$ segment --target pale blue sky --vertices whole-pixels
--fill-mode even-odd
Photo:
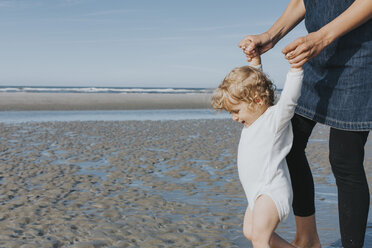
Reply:
[[[236,44],[246,35],[265,32],[280,15],[289,1],[265,0],[256,1],[242,0],[190,0],[186,1],[170,0],[0,0],[0,85],[90,86],[191,87],[216,87],[232,68],[245,64],[245,57]],[[289,67],[280,51],[287,44],[306,33],[302,23],[272,50],[263,56],[264,68],[278,86],[282,87],[286,72]]]

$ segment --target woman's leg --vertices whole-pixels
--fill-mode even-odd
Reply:
[[[292,119],[292,125],[294,137],[292,148],[286,158],[291,178],[293,193],[293,204],[292,204],[295,216],[296,224],[296,235],[292,244],[296,246],[305,248],[316,247],[320,247],[320,243],[316,228],[314,196],[314,183],[310,167],[306,157],[305,150],[309,138],[316,122],[296,114]]]
[[[350,248],[363,247],[366,226],[368,215],[370,198],[368,185],[363,164],[364,158],[364,148],[369,132],[363,132],[347,131],[331,128],[330,135],[330,141],[329,146],[330,152],[329,157],[333,172],[335,176],[338,190],[338,202],[340,229],[343,247]]]

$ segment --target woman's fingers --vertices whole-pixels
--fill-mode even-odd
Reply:
[[[251,44],[253,40],[253,36],[249,35],[245,37],[238,43],[239,48],[243,49],[244,50]]]
[[[247,58],[248,62],[251,62],[253,58],[257,57],[264,53],[272,48],[275,44],[268,33],[261,33],[263,34],[255,35],[249,35],[243,38],[238,44],[239,48],[241,48],[246,56]]]
[[[246,40],[248,36],[244,37],[238,44],[238,47],[241,48],[243,48],[246,42]]]
[[[256,49],[256,44],[254,42],[250,41],[247,42],[243,45],[240,47],[246,55],[254,56],[252,55],[255,53]]]
[[[294,51],[304,42],[304,38],[302,37],[300,37],[288,45],[284,48],[283,47],[282,52],[286,57],[288,59],[290,59],[297,55]]]
[[[312,58],[312,54],[311,47],[310,47],[306,44],[300,44],[302,45],[297,46],[295,50],[290,52],[286,57],[291,65],[291,67],[297,68],[301,67],[308,61]]]
[[[322,34],[318,32],[313,32],[304,37],[299,38],[284,48],[282,51],[285,55],[286,59],[288,59],[291,65],[301,66],[319,54],[327,45],[327,44],[322,37]]]
[[[285,54],[285,57],[289,62],[293,68],[297,68],[301,67],[314,56],[312,56],[313,50],[312,52],[312,47],[304,36],[296,40],[284,48],[282,52]]]
[[[244,38],[243,39],[242,41],[238,43],[238,46],[244,50],[245,50],[248,52],[252,52],[250,51],[256,50],[256,48],[260,46],[264,43],[266,42],[263,34],[259,35],[249,35]]]
[[[251,49],[247,48],[242,51],[248,56],[254,57],[259,55],[257,49],[249,50]]]
[[[286,57],[288,60],[290,64],[294,64],[299,62],[305,59],[308,59],[310,54],[310,51],[306,50],[302,50],[304,49],[301,47],[297,47],[300,49],[294,51],[292,55],[288,56],[289,58]],[[297,56],[294,54],[298,54]]]

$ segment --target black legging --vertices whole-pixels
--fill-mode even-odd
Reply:
[[[362,247],[363,245],[368,215],[370,198],[368,184],[365,173],[363,164],[364,156],[364,148],[369,132],[367,131],[347,131],[331,128],[329,140],[329,158],[333,172],[335,177],[338,190],[338,201],[340,230],[343,247],[347,248]],[[293,131],[294,135],[293,145],[291,150],[287,157],[287,161],[291,177],[294,197],[293,198],[293,209],[296,216],[306,217],[315,213],[314,196],[314,184],[310,168],[305,153],[305,149],[310,135],[316,123],[311,120],[295,114],[292,120]]]

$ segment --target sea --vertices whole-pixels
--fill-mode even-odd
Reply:
[[[0,86],[0,92],[13,93],[21,92],[38,93],[111,93],[115,94],[138,93],[161,94],[193,94],[202,93],[206,94],[213,93],[214,88],[189,88],[167,87],[75,87],[61,86],[57,87],[43,86]],[[280,94],[282,89],[277,89],[275,93]]]
[[[157,110],[96,110],[66,111],[0,111],[0,123],[44,122],[57,121],[128,121],[132,120],[143,121],[149,120],[153,121],[162,120],[175,120],[198,119],[220,119],[231,118],[227,112],[218,112],[211,109],[159,109]],[[214,89],[208,88],[183,88],[161,87],[73,87],[69,87],[21,86],[0,86],[0,92],[11,93],[17,93],[21,92],[32,93],[84,93],[88,94],[95,93],[126,94],[136,93],[157,94],[204,94],[213,93]]]
[[[19,92],[42,93],[110,93],[117,94],[134,93],[169,94],[177,94],[200,93],[212,93],[214,89],[210,88],[190,88],[156,87],[68,87],[63,86],[59,87],[33,86],[0,86],[0,93],[3,92]]]

